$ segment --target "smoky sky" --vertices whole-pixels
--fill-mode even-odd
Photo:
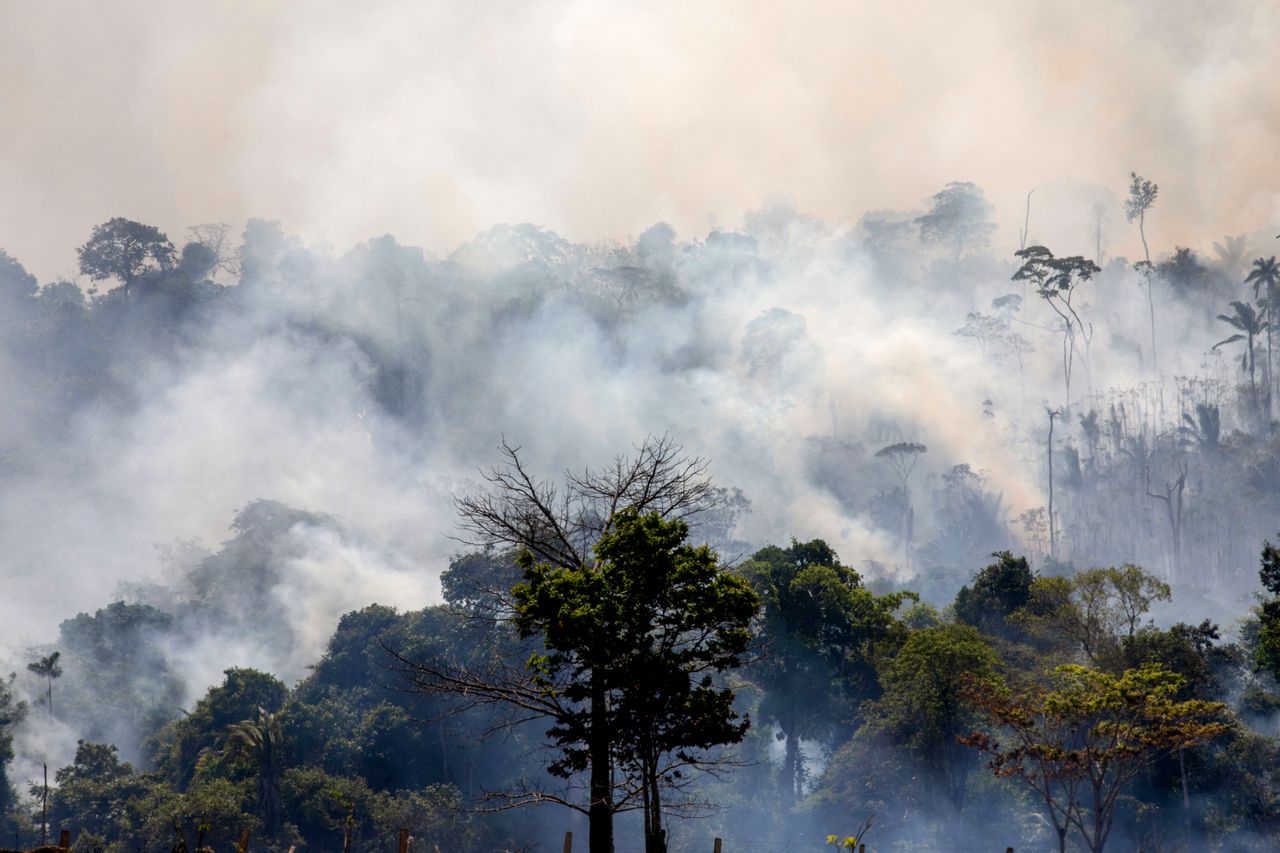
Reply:
[[[1032,234],[1082,250],[1087,239],[1086,200],[1122,193],[1130,169],[1158,180],[1163,194],[1152,224],[1162,244],[1205,245],[1222,234],[1265,228],[1277,215],[1273,156],[1280,142],[1280,90],[1274,84],[1273,50],[1280,32],[1280,7],[1255,0],[1080,3],[816,2],[408,2],[36,3],[2,0],[0,15],[0,243],[44,279],[75,274],[74,253],[94,223],[119,215],[155,223],[176,236],[194,222],[274,218],[305,238],[342,247],[388,231],[409,242],[443,252],[495,222],[534,221],[576,240],[626,239],[662,219],[686,234],[732,220],[776,191],[831,222],[879,208],[914,209],[948,180],[972,180],[985,188],[1000,214],[1006,242],[1015,243],[1026,191],[1036,189]],[[1130,247],[1134,234],[1119,223],[1115,248]]]

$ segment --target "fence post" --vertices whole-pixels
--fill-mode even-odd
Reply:
[[[573,832],[569,831],[566,831],[563,844],[563,853],[572,853]]]
[[[408,853],[408,845],[409,833],[407,828],[401,828],[399,831],[399,853]]]
[[[713,853],[722,853],[722,839],[715,837],[714,842]]]
[[[59,842],[59,847],[65,848],[69,848],[71,843],[70,836],[70,830],[65,828],[60,831]]]

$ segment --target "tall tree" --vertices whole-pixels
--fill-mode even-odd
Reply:
[[[88,241],[77,250],[81,272],[96,281],[114,278],[120,280],[127,292],[136,279],[148,269],[156,268],[165,269],[172,266],[177,256],[174,247],[165,234],[155,227],[117,217],[95,227]]]
[[[47,706],[49,717],[53,720],[52,687],[53,681],[62,675],[62,669],[60,663],[61,653],[57,650],[48,655],[28,664],[27,669],[38,677],[45,678],[47,685]]]
[[[909,569],[911,565],[911,548],[914,520],[914,511],[911,498],[910,485],[910,477],[921,456],[927,452],[927,446],[917,442],[898,442],[882,448],[876,452],[875,457],[887,461],[898,480],[903,502],[901,532],[904,551],[904,564]]]
[[[1145,213],[1153,207],[1158,194],[1158,185],[1132,172],[1129,194],[1124,203],[1127,221],[1131,223],[1136,219],[1138,221],[1140,234],[1144,250],[1144,260],[1136,265],[1142,273],[1147,284],[1150,319],[1151,343],[1151,357],[1154,371],[1158,374],[1158,361],[1156,347],[1155,318],[1153,289],[1154,285],[1154,270],[1145,233]]]
[[[1245,284],[1252,284],[1257,302],[1268,320],[1265,326],[1267,334],[1267,390],[1266,399],[1268,416],[1271,410],[1271,403],[1276,387],[1271,326],[1278,308],[1278,296],[1280,296],[1280,267],[1275,256],[1264,259],[1260,257],[1254,261],[1252,267],[1245,280]]]
[[[1252,404],[1256,413],[1261,412],[1255,373],[1255,338],[1265,330],[1270,338],[1270,322],[1262,319],[1262,315],[1248,302],[1234,301],[1231,304],[1234,314],[1218,314],[1217,318],[1237,329],[1237,333],[1213,345],[1213,349],[1244,340],[1246,346],[1241,356],[1241,369],[1249,374]]]
[[[1062,324],[1063,344],[1062,365],[1066,397],[1066,409],[1070,407],[1071,379],[1078,339],[1084,339],[1086,362],[1093,329],[1084,323],[1072,302],[1077,288],[1101,272],[1094,262],[1079,256],[1056,257],[1045,246],[1033,246],[1014,253],[1023,262],[1012,277],[1012,281],[1027,281],[1034,285],[1037,293],[1055,313]]]
[[[514,624],[526,637],[540,640],[545,649],[534,653],[527,668],[478,671],[438,661],[403,661],[405,672],[421,690],[465,695],[468,705],[499,704],[522,709],[527,717],[548,720],[562,755],[549,768],[562,776],[585,771],[589,780],[587,805],[539,792],[518,802],[555,801],[588,813],[590,853],[612,853],[614,814],[643,798],[644,783],[620,791],[614,781],[618,764],[639,760],[620,748],[618,730],[641,723],[623,716],[626,700],[640,701],[624,691],[638,667],[670,673],[673,659],[660,653],[665,646],[638,627],[663,608],[676,615],[705,595],[722,602],[715,607],[700,605],[681,618],[708,620],[689,635],[698,641],[681,654],[694,664],[685,673],[712,672],[735,657],[736,620],[749,601],[753,613],[756,599],[746,582],[706,571],[713,554],[682,544],[688,531],[684,521],[713,506],[719,494],[706,475],[706,461],[684,455],[681,446],[666,436],[645,440],[631,457],[617,457],[608,467],[568,476],[561,487],[533,477],[516,448],[503,444],[505,464],[485,474],[491,489],[457,499],[463,526],[475,544],[519,549],[527,578],[516,600]],[[646,571],[692,572],[703,580],[695,583],[668,578],[675,599],[665,603],[624,594],[625,588],[652,589],[633,575],[641,564],[614,551],[619,537],[637,537],[637,525],[668,544],[670,551]],[[678,734],[669,734],[652,743],[674,742]]]

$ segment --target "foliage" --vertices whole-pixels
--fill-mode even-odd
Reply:
[[[175,249],[167,237],[155,227],[117,217],[95,227],[88,241],[77,250],[81,272],[96,281],[112,278],[119,279],[127,290],[147,269],[166,269],[175,262]]]
[[[1029,601],[1034,577],[1025,558],[1014,556],[1009,550],[992,554],[998,561],[980,570],[974,577],[972,586],[963,586],[957,595],[955,603],[955,614],[958,621],[974,626],[986,634],[1011,639],[1019,632],[1006,621],[1008,617],[1025,606]]]
[[[1115,675],[1073,664],[1057,667],[1052,687],[1035,686],[1019,690],[982,676],[971,676],[964,690],[965,700],[980,711],[995,730],[994,734],[975,732],[961,739],[964,744],[990,756],[990,767],[996,775],[1018,778],[1034,790],[1058,836],[1060,848],[1065,852],[1067,831],[1075,829],[1089,849],[1097,853],[1104,848],[1112,830],[1120,797],[1142,772],[1163,756],[1213,740],[1229,731],[1224,703],[1194,699],[1182,701],[1174,699],[1185,679],[1153,663]]]

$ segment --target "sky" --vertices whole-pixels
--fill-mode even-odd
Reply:
[[[875,208],[917,209],[948,180],[971,180],[984,188],[1001,216],[1006,242],[1015,245],[1027,190],[1035,189],[1031,235],[1086,252],[1091,201],[1122,197],[1132,169],[1160,183],[1162,197],[1150,223],[1162,243],[1206,248],[1223,234],[1272,228],[1280,215],[1275,189],[1280,111],[1273,47],[1280,42],[1280,4],[1253,0],[1059,3],[1022,0],[773,3],[742,0],[683,2],[275,2],[238,0],[201,4],[0,0],[0,244],[44,280],[75,275],[75,250],[95,224],[117,215],[157,224],[177,240],[191,223],[280,219],[289,231],[340,249],[383,232],[442,253],[494,223],[532,221],[577,240],[629,240],[653,222],[668,221],[685,237],[736,225],[739,215],[773,194],[786,194],[802,209],[837,223]],[[1135,252],[1135,234],[1118,222],[1114,249]]]

